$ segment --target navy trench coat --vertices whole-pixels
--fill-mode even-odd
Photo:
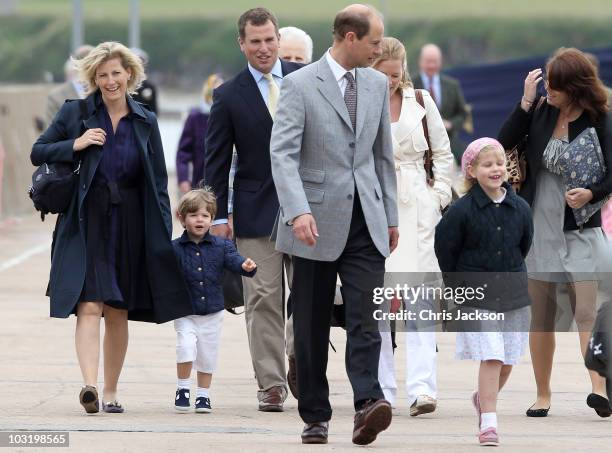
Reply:
[[[47,130],[42,134],[33,146],[31,156],[32,163],[37,166],[44,163],[81,161],[78,185],[66,213],[59,215],[54,236],[49,287],[51,317],[65,318],[74,312],[84,285],[86,266],[85,222],[86,216],[84,203],[102,155],[102,147],[91,146],[78,153],[73,152],[74,141],[87,129],[101,127],[96,116],[96,98],[100,92],[95,92],[86,98],[86,113],[84,118],[78,101],[66,101]],[[133,320],[162,323],[192,314],[190,298],[171,244],[172,220],[167,185],[167,175],[160,133],[155,115],[128,96],[128,104],[133,116],[133,126],[137,145],[142,158],[143,174],[141,192],[143,196],[145,243],[145,263],[152,300],[138,302],[147,309],[128,313],[129,319]]]

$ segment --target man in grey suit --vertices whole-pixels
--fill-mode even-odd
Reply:
[[[302,443],[326,443],[331,410],[326,374],[330,321],[336,285],[336,275],[340,276],[346,312],[347,347],[345,360],[347,372],[354,392],[355,418],[353,443],[370,444],[391,423],[391,405],[384,399],[377,375],[381,336],[376,329],[366,329],[363,324],[373,316],[372,289],[383,286],[385,258],[396,247],[398,239],[395,173],[390,130],[387,80],[383,75],[368,67],[381,52],[381,42],[384,29],[381,17],[373,8],[363,5],[351,5],[338,13],[334,22],[334,40],[332,48],[318,61],[287,76],[283,84],[270,144],[272,172],[280,203],[276,249],[295,256],[292,293],[294,308],[294,330],[300,415],[306,424],[302,434]]]

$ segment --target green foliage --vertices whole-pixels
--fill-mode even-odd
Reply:
[[[612,30],[607,20],[519,18],[462,19],[402,20],[393,18],[387,25],[387,34],[397,37],[405,43],[409,57],[409,66],[414,69],[419,47],[426,42],[437,42],[444,50],[447,66],[476,64],[534,55],[546,55],[559,46],[575,46],[581,48],[609,46],[612,41]],[[158,19],[143,20],[141,26],[143,47],[149,52],[151,61],[149,71],[166,84],[198,86],[208,73],[216,71],[232,74],[244,66],[244,59],[237,44],[235,19]],[[45,71],[50,71],[58,80],[62,80],[62,68],[69,51],[71,29],[69,20],[59,17],[18,16],[14,17],[0,17],[0,81],[25,82],[42,81]],[[331,22],[327,20],[305,18],[290,20],[280,17],[281,26],[288,23],[302,28],[311,34],[315,44],[314,57],[318,58],[331,44]],[[127,41],[127,24],[117,21],[87,20],[85,25],[86,41],[93,44],[106,40]]]

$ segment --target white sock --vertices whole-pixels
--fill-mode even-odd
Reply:
[[[191,385],[191,381],[190,378],[184,379],[180,379],[180,377],[177,381],[177,387],[180,389],[185,389],[189,390]]]
[[[209,388],[197,387],[197,391],[196,398],[198,398],[202,397],[209,398]]]
[[[479,429],[484,430],[488,428],[496,428],[497,430],[497,417],[496,412],[491,412],[489,413],[482,413],[481,416],[481,425]]]

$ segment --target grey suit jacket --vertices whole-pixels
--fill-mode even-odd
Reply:
[[[301,257],[321,261],[334,261],[339,257],[346,245],[351,221],[354,196],[357,189],[371,238],[382,255],[389,256],[388,226],[398,226],[396,195],[396,181],[389,116],[388,83],[384,75],[370,68],[356,69],[357,101],[356,132],[352,127],[347,108],[338,85],[324,56],[321,60],[292,73],[284,78],[272,132],[270,148],[272,172],[280,203],[280,210],[276,240],[276,250]],[[296,239],[288,222],[304,213],[312,213],[317,224],[319,237],[315,246],[311,247]]]

